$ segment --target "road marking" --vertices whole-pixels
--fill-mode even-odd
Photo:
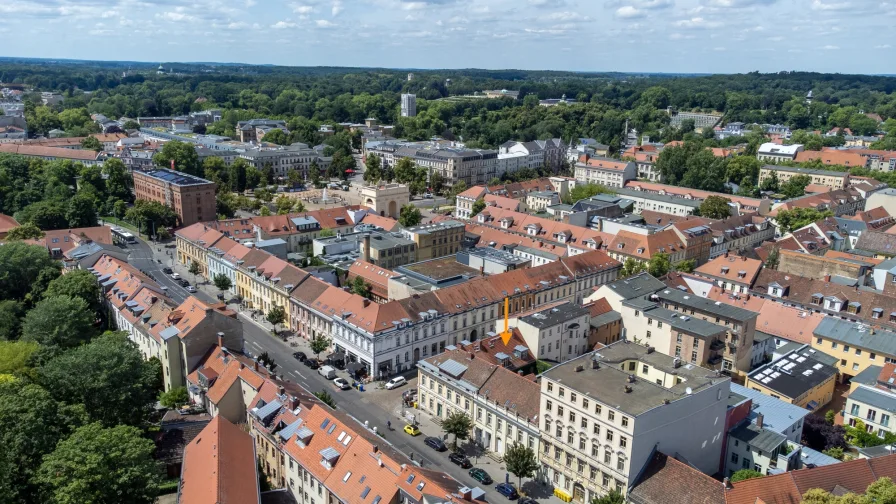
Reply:
[[[256,342],[253,341],[250,343],[256,347],[261,350],[263,348]]]
[[[308,379],[305,376],[298,372],[296,372],[296,374],[304,379]]]

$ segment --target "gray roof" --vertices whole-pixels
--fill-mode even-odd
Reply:
[[[675,369],[673,357],[654,351],[649,352],[645,346],[622,340],[601,349],[557,365],[542,374],[542,378],[557,382],[629,415],[637,416],[658,407],[663,407],[665,399],[673,403],[688,396],[687,389],[694,393],[731,379],[704,368],[686,363]],[[682,381],[670,387],[665,387],[636,376],[633,382],[629,382],[630,371],[620,369],[620,364],[633,361],[648,365],[668,374],[675,373]],[[581,371],[575,370],[579,365],[584,367]],[[625,392],[625,387],[631,387],[631,392]],[[596,369],[592,362],[598,363]]]
[[[777,392],[788,398],[796,398],[825,382],[836,377],[838,373],[836,368],[818,360],[815,356],[822,353],[806,346],[801,350],[791,352],[777,360],[763,366],[749,373],[749,379],[760,384],[764,387]]]
[[[878,446],[863,448],[858,448],[859,453],[867,458],[873,458],[892,455],[894,452],[894,447],[891,445],[878,445]]]
[[[880,354],[891,355],[896,355],[896,333],[882,329],[870,329],[865,325],[843,320],[835,317],[825,317],[812,333],[817,337],[822,337]]]
[[[786,437],[771,430],[763,427],[759,427],[752,423],[747,422],[743,422],[729,432],[730,436],[733,438],[746,443],[751,447],[767,453],[771,453],[779,446],[786,441]]]
[[[752,400],[753,407],[749,415],[751,422],[755,422],[759,414],[763,414],[763,427],[783,435],[795,423],[809,414],[809,410],[786,402],[738,384],[731,383],[731,392]]]
[[[440,370],[445,372],[453,377],[458,378],[467,370],[467,366],[464,365],[452,359],[449,359],[442,363],[438,366]]]
[[[614,322],[622,320],[621,314],[615,311],[610,311],[608,312],[591,318],[590,325],[593,327],[599,327]]]
[[[541,329],[555,326],[585,315],[589,313],[588,309],[576,304],[566,302],[558,306],[538,311],[532,314],[520,318],[521,321],[533,326]]]
[[[181,331],[175,326],[170,326],[159,333],[161,338],[166,341],[172,337],[177,336]]]
[[[701,201],[693,199],[688,199],[681,197],[659,194],[646,191],[630,189],[628,188],[614,188],[613,190],[617,195],[635,199],[645,199],[679,205],[695,208],[699,208]]]
[[[877,385],[878,377],[883,368],[880,366],[870,365],[864,369],[850,380],[851,383],[863,384],[872,386]]]
[[[695,316],[691,316],[663,308],[651,303],[653,307],[649,307],[644,310],[642,315],[646,317],[670,324],[674,329],[703,338],[708,338],[728,331],[725,327],[702,319]],[[627,300],[624,304],[630,304]]]
[[[875,252],[892,256],[896,255],[896,235],[889,234],[875,231],[865,231],[858,239],[854,248],[863,250]]]
[[[776,165],[765,165],[761,168],[772,171],[779,171],[811,175],[833,176],[840,177],[848,176],[848,172],[844,171],[837,171],[813,169],[799,167],[795,167]]]
[[[655,292],[666,287],[664,283],[647,273],[642,273],[635,276],[613,282],[606,285],[623,299],[631,299]]]
[[[860,386],[848,395],[848,399],[870,405],[882,410],[892,413],[896,412],[896,394],[891,393],[878,389],[865,386]]]
[[[683,292],[677,289],[667,289],[657,292],[657,294],[661,300],[675,303],[692,308],[696,311],[709,313],[729,319],[744,322],[758,317],[758,313],[725,303],[718,301],[715,302],[711,300]]]
[[[801,454],[802,454],[801,459],[804,466],[808,464],[813,464],[817,467],[821,466],[832,465],[841,463],[841,461],[806,446],[800,446]]]

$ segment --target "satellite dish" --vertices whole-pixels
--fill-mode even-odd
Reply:
[[[686,393],[689,395],[692,394],[692,389],[691,387],[687,387],[686,389]]]

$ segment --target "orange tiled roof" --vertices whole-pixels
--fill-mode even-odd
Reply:
[[[4,235],[14,228],[19,226],[20,224],[12,217],[4,214],[0,214],[0,235]]]
[[[182,504],[248,504],[260,502],[260,498],[256,466],[254,440],[250,435],[219,415],[214,417],[198,436],[191,441],[184,450],[182,474],[178,492],[178,502]]]
[[[751,285],[763,266],[762,261],[741,256],[725,254],[716,258],[697,268],[696,273],[741,284]],[[745,272],[742,278],[741,272]]]

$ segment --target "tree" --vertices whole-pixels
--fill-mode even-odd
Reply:
[[[665,253],[655,253],[648,262],[647,266],[647,270],[649,274],[655,277],[660,277],[668,273],[673,268],[669,259],[669,255]]]
[[[805,194],[805,187],[811,183],[811,177],[807,175],[798,175],[792,177],[783,184],[780,185],[779,192],[783,194],[788,199],[796,198]]]
[[[60,274],[60,265],[50,257],[45,248],[37,245],[32,245],[21,242],[10,242],[0,247],[0,299],[24,300],[29,293],[34,293],[35,299],[39,299],[47,285]]]
[[[372,154],[366,157],[365,164],[366,168],[363,175],[363,180],[371,184],[377,184],[382,177],[381,168],[382,164],[379,155]]]
[[[194,146],[189,143],[178,141],[170,141],[165,143],[159,151],[153,156],[153,163],[157,166],[163,168],[171,168],[171,162],[174,161],[174,169],[178,171],[202,177],[204,173]]]
[[[68,228],[69,226],[66,214],[66,206],[61,201],[55,200],[42,200],[28,205],[15,214],[15,219],[21,223],[32,223],[39,228],[43,230],[48,230]]]
[[[776,219],[780,228],[782,233],[788,233],[814,222],[824,219],[833,215],[832,211],[828,210],[824,211],[819,211],[813,208],[797,207],[790,210],[782,210],[778,212]]]
[[[779,262],[779,247],[772,247],[768,255],[765,263],[765,267],[773,270],[778,268]]]
[[[319,236],[320,238],[336,236],[336,233],[334,229],[330,228],[325,228],[320,231]]]
[[[7,375],[20,376],[24,374],[30,375],[31,356],[38,350],[38,344],[33,342],[17,341],[0,341],[0,375]]]
[[[479,198],[473,203],[471,217],[476,216],[486,208],[486,204],[483,198]]]
[[[764,475],[757,471],[750,469],[742,469],[735,472],[731,475],[730,480],[732,483],[749,479],[758,478],[762,477]]]
[[[409,183],[413,181],[415,177],[416,165],[412,159],[403,156],[396,164],[394,170],[396,180],[400,183]]]
[[[269,354],[266,350],[260,354],[257,359],[259,363],[269,371],[272,372],[278,367],[274,359]]]
[[[21,330],[22,318],[24,311],[22,303],[16,300],[5,300],[0,302],[0,341],[11,340],[18,339]]]
[[[308,171],[308,175],[314,185],[318,184],[321,178],[321,171],[316,158],[310,163]]]
[[[273,129],[264,134],[262,141],[267,142],[279,145],[289,145],[289,138],[283,130],[279,129]]]
[[[399,219],[400,225],[404,227],[410,227],[418,225],[422,220],[422,215],[419,209],[415,206],[408,203],[401,208]]]
[[[741,155],[733,158],[728,163],[726,175],[729,182],[734,182],[742,184],[744,180],[749,180],[752,185],[757,184],[760,167],[760,163],[758,159],[753,156]]]
[[[189,394],[186,387],[175,387],[168,391],[162,393],[159,397],[159,401],[161,405],[167,408],[176,408],[179,406],[187,404],[190,402]]]
[[[329,339],[322,335],[316,335],[310,340],[310,345],[311,351],[315,353],[316,359],[319,360],[319,354],[329,348],[331,343],[330,339]]]
[[[619,275],[623,278],[635,275],[645,270],[645,264],[633,258],[626,258],[623,264],[623,267]]]
[[[523,477],[530,478],[534,476],[540,467],[537,457],[532,449],[518,442],[515,442],[506,449],[503,458],[507,470],[518,478],[518,487],[521,487],[521,481]]]
[[[73,228],[92,227],[97,226],[97,213],[94,199],[83,193],[78,193],[69,201],[66,213],[66,217],[69,227]]]
[[[831,425],[827,423],[823,417],[811,414],[805,417],[802,440],[805,445],[813,449],[820,451],[828,450],[837,447],[846,449],[845,430],[842,425]]]
[[[713,219],[724,219],[730,216],[731,210],[730,204],[732,200],[720,196],[710,195],[700,205],[699,212],[702,217]]]
[[[131,191],[133,184],[133,178],[128,172],[127,168],[121,160],[116,158],[112,158],[105,161],[102,168],[102,175],[106,177],[105,184],[105,188],[108,198],[125,202],[133,201],[134,197]]]
[[[129,120],[124,123],[123,128],[126,130],[136,130],[140,129],[140,126],[138,122],[133,120]]]
[[[121,425],[106,429],[96,422],[79,428],[68,438],[60,442],[53,451],[44,458],[35,479],[41,487],[45,502],[55,504],[75,504],[80,503],[109,504],[126,502],[132,504],[153,504],[158,492],[159,472],[155,461],[152,457],[155,446],[137,427]]]
[[[823,453],[838,460],[843,460],[844,456],[844,449],[841,447],[834,447],[827,450],[823,450],[822,453]]]
[[[693,258],[688,260],[683,260],[675,264],[673,268],[675,271],[687,273],[692,273],[696,266],[696,262]]]
[[[463,412],[459,410],[455,410],[448,414],[442,423],[442,427],[445,432],[454,436],[452,443],[452,449],[456,452],[458,445],[458,441],[464,440],[468,439],[471,431],[473,427],[473,423],[471,418]],[[507,461],[505,454],[505,462]]]
[[[257,169],[248,165],[248,164],[243,158],[237,158],[228,169],[228,179],[231,191],[240,193],[244,191],[248,188],[254,188],[258,186],[261,176]],[[252,171],[252,181],[249,180],[249,176],[250,168]]]
[[[45,297],[49,298],[55,296],[69,296],[73,298],[79,298],[85,301],[89,306],[93,313],[99,312],[102,307],[101,302],[101,291],[95,276],[86,270],[78,269],[70,272],[55,279],[49,284],[45,293]]]
[[[776,171],[772,171],[771,174],[760,183],[760,190],[765,191],[777,192],[779,189],[779,179]]]
[[[6,239],[7,241],[26,240],[35,240],[43,237],[44,233],[41,229],[31,222],[29,222],[12,229],[7,233]]]
[[[132,222],[137,226],[140,231],[148,233],[161,227],[172,227],[176,225],[178,221],[178,216],[173,209],[155,201],[137,200],[133,206],[129,208],[125,214],[125,220]]]
[[[273,305],[269,311],[266,316],[266,320],[270,323],[275,326],[275,327],[284,322],[286,318],[286,314],[284,308],[278,305]]]
[[[836,417],[836,413],[834,410],[830,410],[825,413],[825,420],[828,424],[833,425],[835,422]]]
[[[201,272],[201,268],[200,264],[196,261],[191,261],[187,271],[194,276],[198,276]]]
[[[615,489],[613,489],[606,495],[600,497],[596,497],[592,499],[591,504],[625,504],[625,499],[619,491]]]
[[[584,184],[577,184],[566,196],[563,200],[566,204],[573,204],[578,201],[585,199],[587,199],[599,194],[615,194],[612,190],[600,184],[592,183],[588,183]]]
[[[371,287],[361,276],[356,276],[353,280],[351,286],[351,292],[355,294],[359,295],[365,298],[370,299],[371,295]]]
[[[58,443],[87,420],[81,406],[68,406],[52,398],[48,391],[35,384],[8,383],[0,385],[0,441],[4,449],[0,452],[0,495],[4,496],[3,500],[10,503],[47,502],[37,499],[38,488],[33,478],[43,459],[54,450]]]
[[[157,397],[155,369],[142,355],[138,348],[128,339],[126,332],[107,332],[87,344],[67,350],[42,365],[38,371],[38,381],[60,400],[81,403],[92,420],[107,426],[123,424],[140,426],[145,421]]]
[[[228,291],[232,286],[232,281],[227,275],[219,273],[213,277],[213,282],[216,287],[217,288],[222,291]]]
[[[71,348],[89,340],[96,333],[93,325],[95,316],[87,302],[82,299],[64,295],[46,298],[27,313],[23,326],[22,339],[26,341],[33,341],[46,346],[56,346],[62,348]]]
[[[314,396],[318,398],[321,402],[334,409],[337,407],[335,401],[328,391],[322,390],[323,391],[313,393]]]
[[[98,152],[103,150],[103,146],[101,142],[97,138],[93,136],[88,136],[81,141],[80,146],[85,150],[92,150]]]
[[[274,203],[276,207],[278,215],[283,215],[288,214],[291,210],[294,204],[293,199],[284,194],[280,194],[276,199]]]

